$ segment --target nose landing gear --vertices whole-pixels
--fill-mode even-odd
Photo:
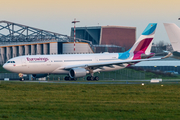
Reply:
[[[20,78],[19,80],[21,81],[24,81],[23,74],[21,73],[18,74]]]
[[[24,78],[21,78],[18,80],[23,81],[24,81]]]

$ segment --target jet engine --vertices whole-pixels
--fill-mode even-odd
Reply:
[[[35,78],[42,78],[47,76],[49,74],[32,74],[32,77]]]
[[[73,78],[83,77],[86,76],[87,72],[87,70],[83,68],[72,68],[71,70],[70,68],[69,75],[72,79]]]

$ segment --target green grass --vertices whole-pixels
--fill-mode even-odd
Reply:
[[[180,84],[170,85],[164,85],[163,87],[159,84],[151,84],[143,86],[139,85],[91,85],[69,84],[38,83],[16,82],[1,82],[0,87],[0,91],[1,95],[0,100],[0,119],[16,119],[20,120],[41,119],[70,119],[74,120],[75,119],[82,120],[86,119],[90,120],[97,119],[103,120],[105,119],[109,120],[130,119],[180,119],[180,90],[179,92]]]

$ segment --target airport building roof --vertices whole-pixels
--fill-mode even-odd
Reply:
[[[53,41],[60,42],[70,42],[74,41],[74,38],[69,36],[53,32],[36,28],[35,27],[31,27],[29,26],[16,23],[7,21],[0,21],[0,40],[1,46],[6,46],[10,44],[12,45],[17,43],[20,44],[20,42],[33,42],[35,43],[42,42],[40,43],[45,42]],[[76,41],[79,42],[89,42],[89,41],[77,38]]]

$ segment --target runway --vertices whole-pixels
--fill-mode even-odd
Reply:
[[[48,83],[63,84],[143,84],[141,83],[146,84],[180,84],[180,80],[164,80],[161,82],[151,83],[150,80],[112,80],[114,81],[110,80],[105,80],[107,81],[22,81],[25,82],[31,82],[44,83]]]

